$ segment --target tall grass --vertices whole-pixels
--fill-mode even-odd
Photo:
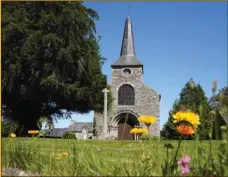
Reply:
[[[170,141],[165,141],[153,140],[137,142],[133,141],[96,141],[90,140],[86,141],[59,139],[54,140],[52,139],[18,138],[13,139],[7,138],[3,138],[2,145],[2,164],[4,168],[15,167],[29,171],[37,172],[41,175],[48,176],[156,176],[162,176],[162,171],[160,166],[164,164],[166,157],[166,149],[164,146],[165,143],[170,143]],[[183,141],[179,151],[178,158],[182,157],[184,155],[189,155],[192,159],[191,167],[195,170],[194,174],[200,176],[201,171],[197,169],[208,159],[205,159],[208,152],[209,141],[199,142],[197,146],[194,141]],[[215,158],[214,160],[219,161],[219,157],[215,156],[221,147],[219,144],[222,141],[212,141],[212,153]],[[171,155],[175,153],[178,143],[177,141],[172,141],[174,148],[169,150]],[[58,160],[54,159],[60,152],[67,152],[68,156],[63,156]],[[198,151],[206,151],[203,153]]]

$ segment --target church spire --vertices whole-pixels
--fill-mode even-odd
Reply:
[[[133,36],[132,23],[130,18],[128,16],[125,22],[125,25],[123,37],[122,42],[121,52],[120,56],[126,55],[129,56],[135,56],[134,38]]]
[[[132,25],[131,19],[128,17],[126,18],[123,36],[121,50],[120,54],[120,58],[116,61],[114,63],[112,66],[142,66],[138,60],[136,59],[135,50],[134,41]]]

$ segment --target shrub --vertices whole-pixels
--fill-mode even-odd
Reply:
[[[3,118],[1,123],[2,125],[2,133],[1,131],[2,135],[2,136],[6,137],[4,136],[8,136],[12,133],[16,133],[15,132],[18,127],[18,123],[14,121],[10,120],[3,120]]]
[[[63,134],[62,138],[65,139],[76,139],[76,136],[74,132],[67,131]]]

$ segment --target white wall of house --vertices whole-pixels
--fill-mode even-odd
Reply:
[[[88,130],[88,128],[87,127],[83,127],[81,131],[82,132],[75,132],[76,138],[79,139],[87,139],[92,136],[93,136],[93,133],[89,133]]]

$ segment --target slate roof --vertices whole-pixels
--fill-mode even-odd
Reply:
[[[137,60],[135,56],[131,56],[123,55],[125,56],[121,56],[113,65],[112,63],[112,67],[117,66],[142,66],[142,64]]]
[[[88,132],[92,132],[93,130],[93,123],[85,122],[78,122],[74,123],[68,127],[68,131],[72,131],[81,132],[83,127],[87,127],[88,128]]]
[[[134,39],[132,27],[132,23],[130,18],[128,16],[125,22],[124,35],[123,33],[122,45],[121,49],[120,58],[117,60],[111,65],[112,67],[117,66],[142,66],[142,65],[136,58],[135,52]]]
[[[87,127],[88,128],[88,132],[91,133],[92,133],[93,129],[93,123],[85,122],[76,122],[74,123],[67,128],[56,128],[47,135],[47,137],[63,137],[61,136],[65,133],[63,132],[70,131],[79,132],[79,133],[81,132],[83,127]]]
[[[64,132],[68,131],[67,128],[56,128],[48,134],[47,137],[63,137],[61,136],[65,133]]]

